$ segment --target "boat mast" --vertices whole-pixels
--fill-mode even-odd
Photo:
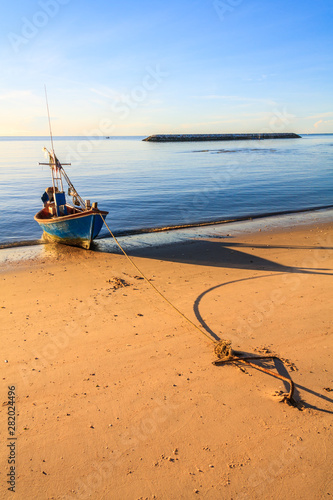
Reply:
[[[50,137],[51,141],[52,155],[49,154],[49,161],[51,170],[52,178],[53,189],[55,206],[57,207],[57,202],[55,194],[55,190],[56,186],[55,187],[54,169],[56,169],[57,168],[55,156],[53,140],[51,124],[49,108],[47,92],[46,87],[46,85],[44,85],[45,94],[46,102],[48,117],[49,127]]]
[[[51,152],[44,148],[44,151],[48,152],[49,158],[49,165],[51,169],[52,180],[55,206],[57,207],[57,202],[55,194],[56,192],[56,187],[59,191],[63,192],[63,182],[62,177],[63,175],[71,191],[71,196],[74,196],[78,201],[81,207],[81,208],[85,208],[85,204],[83,200],[79,195],[64,170],[62,165],[59,161],[55,154],[54,149],[53,138],[51,124],[46,85],[44,85],[48,117],[50,135],[52,151]],[[63,165],[70,165],[70,163],[67,163]],[[45,163],[40,163],[41,166]]]
[[[45,93],[46,102],[48,115],[49,128],[50,134],[51,144],[52,148],[53,158],[55,155],[54,150],[53,139],[51,126],[50,115],[49,109],[48,98],[47,94],[46,85],[44,85]]]

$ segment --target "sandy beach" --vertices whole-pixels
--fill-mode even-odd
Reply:
[[[38,258],[6,263],[1,270],[1,436],[1,498],[13,498],[8,485],[10,442],[15,450],[15,492],[19,499],[192,499],[327,499],[333,495],[332,397],[333,383],[332,367],[333,223],[316,224],[273,229],[269,227],[239,235],[228,236],[228,226],[222,226],[207,238],[189,237],[188,241],[133,249],[129,252],[135,263],[159,290],[203,332],[198,331],[156,293],[122,254],[89,251],[58,245],[45,245]],[[234,350],[246,353],[273,353],[285,361],[256,362],[283,375],[289,373],[295,384],[296,408],[278,401],[289,385],[252,367],[230,365],[214,366],[214,340],[229,339]],[[8,427],[8,387],[15,387],[15,440],[10,439]]]

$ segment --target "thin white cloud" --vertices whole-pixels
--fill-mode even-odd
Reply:
[[[321,114],[311,115],[304,118],[306,119],[322,119],[326,117],[333,117],[333,111],[329,111],[331,112],[319,113]]]
[[[269,99],[260,98],[256,98],[241,96],[232,95],[228,95],[208,94],[210,95],[197,96],[193,96],[193,97],[198,99],[213,100],[225,100],[242,102],[253,103],[264,103],[272,105],[276,105],[276,101]]]
[[[29,90],[14,90],[12,91],[8,91],[2,94],[0,94],[0,100],[8,100],[26,99],[27,97],[32,95],[32,92]]]
[[[317,129],[320,125],[320,129],[323,130],[323,127],[327,127],[328,125],[332,128],[333,120],[319,120],[314,124],[314,128],[316,128]]]
[[[225,119],[214,120],[201,122],[189,123],[183,123],[182,126],[189,127],[194,125],[195,126],[209,126],[213,125],[232,124],[236,123],[240,125],[241,125],[250,120],[251,123],[254,122],[264,123],[262,117],[251,118],[245,119],[241,117],[237,118],[230,118],[226,117]]]

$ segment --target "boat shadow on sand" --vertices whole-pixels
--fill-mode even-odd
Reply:
[[[195,265],[204,265],[212,267],[219,267],[237,269],[245,269],[257,271],[267,271],[281,273],[328,274],[329,270],[333,275],[333,270],[317,266],[328,258],[328,253],[333,247],[329,246],[273,245],[264,245],[248,244],[231,240],[225,241],[225,238],[203,238],[201,239],[192,239],[186,242],[172,243],[160,246],[131,247],[130,239],[128,254],[134,256],[144,257],[148,258]],[[259,249],[271,250],[276,249],[314,251],[315,256],[310,259],[306,256],[303,260],[301,266],[290,266],[281,264],[245,251],[247,249]],[[126,241],[124,241],[124,248],[127,249]]]
[[[313,275],[333,276],[333,269],[320,266],[328,259],[328,252],[332,250],[332,246],[284,245],[262,245],[250,244],[218,238],[210,239],[210,238],[192,240],[178,244],[140,248],[133,248],[128,252],[130,256],[134,256],[173,262],[205,266],[247,270],[261,273],[243,278],[230,280],[213,286],[203,291],[195,300],[193,306],[194,313],[202,328],[216,341],[222,340],[219,336],[209,325],[200,312],[200,304],[207,295],[223,287],[237,283],[274,277],[280,275],[291,274],[295,277],[292,286],[301,287],[302,283],[302,277]],[[257,249],[263,250],[279,249],[287,251],[292,250],[303,250],[307,253],[302,260],[300,266],[289,266],[252,254]],[[305,402],[300,396],[299,389],[319,398],[323,402],[333,403],[331,398],[299,384],[295,384],[294,399],[301,404],[301,409],[312,409],[333,415],[333,411]],[[260,366],[268,365],[275,368],[280,375],[290,379],[290,374],[282,362],[276,359],[269,362],[261,360],[256,361]],[[242,356],[250,355],[254,353],[241,352]],[[288,384],[283,382],[288,390]],[[312,251],[310,257],[308,251]]]

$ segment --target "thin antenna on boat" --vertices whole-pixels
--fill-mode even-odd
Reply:
[[[51,142],[52,150],[54,156],[54,154],[53,138],[52,133],[51,124],[49,108],[48,101],[46,86],[47,85],[44,85],[45,93],[46,102],[48,115],[49,126]]]

